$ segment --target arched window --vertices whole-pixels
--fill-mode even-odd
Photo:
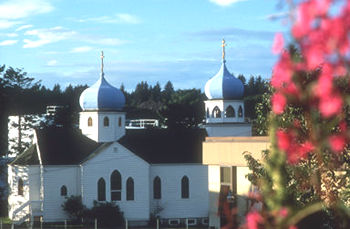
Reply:
[[[230,117],[235,117],[235,112],[234,108],[230,105],[226,108],[225,116],[229,118]]]
[[[122,182],[121,175],[118,170],[114,170],[112,174],[111,175],[110,181],[111,185],[111,199],[112,201],[121,200],[121,196]]]
[[[63,185],[60,190],[61,197],[62,196],[67,196],[67,187],[64,185]]]
[[[18,181],[18,195],[24,196],[23,195],[23,185],[24,187],[23,181],[20,177]]]
[[[243,117],[243,111],[242,106],[239,106],[238,113],[238,117]]]
[[[134,200],[134,182],[133,178],[129,177],[127,180],[126,185],[126,200]]]
[[[104,117],[104,118],[103,122],[105,127],[109,126],[109,118],[108,117]]]
[[[161,180],[158,176],[154,178],[153,185],[153,193],[154,199],[161,199]]]
[[[105,201],[106,199],[106,187],[105,180],[102,178],[101,177],[98,181],[97,187],[98,191],[97,189],[98,196],[97,197],[98,201]]]
[[[92,118],[90,116],[88,119],[88,125],[89,127],[93,125]]]
[[[120,116],[118,119],[118,126],[121,127],[122,125],[122,118]]]
[[[206,113],[206,117],[209,118],[210,116],[209,108],[207,108]]]
[[[217,118],[221,118],[221,113],[220,109],[216,106],[215,106],[212,112],[212,117]]]
[[[184,198],[189,198],[189,180],[187,176],[184,176],[181,181],[181,197]]]

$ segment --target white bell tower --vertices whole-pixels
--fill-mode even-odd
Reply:
[[[205,88],[205,93],[208,99],[205,101],[206,119],[206,129],[209,137],[241,136],[252,136],[251,128],[251,124],[245,121],[245,112],[243,99],[244,89],[243,83],[232,75],[226,68],[225,51],[226,44],[224,39],[222,42],[222,64],[219,72],[206,83]]]
[[[116,141],[125,134],[125,114],[122,110],[125,104],[125,98],[122,92],[108,83],[104,76],[103,63],[104,56],[102,51],[101,58],[101,74],[99,80],[93,85],[83,91],[80,97],[80,105],[82,109],[79,120],[79,127],[84,135],[97,142],[111,142]]]

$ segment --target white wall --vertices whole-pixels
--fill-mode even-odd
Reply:
[[[69,218],[62,209],[61,205],[66,200],[64,196],[61,196],[61,188],[64,184],[67,188],[67,196],[76,195],[80,195],[80,166],[70,166],[45,166],[43,169],[44,196],[43,211],[43,220],[47,222],[57,221],[61,221]]]
[[[234,122],[241,122],[239,123],[245,122],[245,111],[244,104],[243,100],[206,100],[205,103],[205,111],[207,116],[207,109],[209,109],[209,117],[206,116],[206,123],[213,123]],[[235,117],[231,117],[229,118],[225,117],[225,113],[226,109],[230,106],[232,106],[235,112]],[[221,113],[221,118],[216,118],[212,117],[212,112],[216,106],[220,109]],[[243,115],[242,117],[238,117],[238,111],[240,106],[242,107]]]
[[[251,136],[252,134],[252,127],[250,123],[226,123],[222,124],[207,124],[205,127],[209,137],[223,137],[242,136]]]
[[[9,205],[9,218],[15,221],[19,221],[23,219],[29,220],[29,215],[33,209],[33,206],[30,206],[36,201],[40,201],[40,166],[28,166],[8,165],[8,180],[10,191],[8,199]],[[23,195],[18,195],[18,182],[20,178],[23,180]]]
[[[106,201],[111,201],[110,190],[110,177],[113,171],[117,169],[120,173],[122,178],[122,186],[121,201],[116,201],[116,203],[124,213],[125,218],[129,220],[149,220],[150,209],[149,176],[149,164],[140,158],[118,143],[116,142],[86,162],[82,166],[83,203],[88,207],[93,207],[93,200],[97,200],[97,182],[102,176],[106,183]],[[132,177],[134,181],[134,200],[128,201],[126,199],[126,180],[130,177]]]
[[[113,112],[91,111],[84,111],[80,113],[79,127],[82,131],[82,133],[91,139],[97,142],[110,142],[115,141],[122,137],[125,133],[125,112]],[[104,120],[105,116],[109,118],[109,126],[104,126]],[[92,119],[92,126],[88,126],[88,119],[90,116]],[[121,118],[121,126],[119,126],[119,118]]]
[[[163,209],[159,214],[161,218],[185,218],[208,217],[208,203],[209,199],[208,184],[208,168],[206,165],[194,164],[157,164],[151,166],[150,183],[150,187],[151,193],[150,193],[152,209],[152,212],[158,204]],[[159,176],[161,180],[161,200],[153,199],[153,181],[156,176]],[[189,199],[181,199],[181,179],[186,175],[189,179]]]

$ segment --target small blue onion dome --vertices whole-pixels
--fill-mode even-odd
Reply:
[[[221,67],[218,73],[208,81],[207,82],[205,86],[205,93],[208,99],[216,99],[235,100],[242,99],[244,94],[244,86],[241,80],[235,77],[228,71],[226,67],[225,60],[223,59]]]
[[[108,83],[104,77],[104,73],[102,72],[100,77],[98,81],[90,87],[83,91],[80,97],[80,104],[81,108],[85,111],[94,110],[99,110],[118,111],[122,110],[125,104],[125,97],[122,91],[114,87]]]

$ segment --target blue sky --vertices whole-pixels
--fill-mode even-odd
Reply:
[[[133,90],[138,82],[145,81],[153,85],[158,81],[163,86],[168,80],[172,81],[176,89],[197,88],[203,89],[206,81],[219,70],[221,58],[221,41],[224,37],[227,43],[226,52],[227,66],[234,75],[243,74],[247,77],[260,75],[265,78],[270,78],[272,67],[276,59],[271,52],[272,43],[275,32],[286,32],[288,27],[279,20],[269,19],[284,14],[285,9],[278,7],[279,0],[79,0],[1,0],[0,5],[0,64],[24,69],[29,75],[41,80],[43,85],[51,87],[58,82],[63,88],[69,84],[92,84],[98,79],[100,70],[100,51],[103,50],[105,55],[104,63],[105,75],[108,81],[118,87],[123,83],[128,90]]]

